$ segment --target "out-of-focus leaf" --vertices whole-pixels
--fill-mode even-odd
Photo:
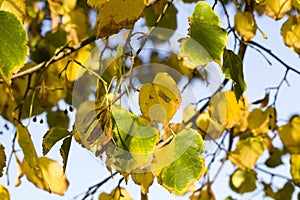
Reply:
[[[212,188],[206,188],[202,189],[198,194],[194,194],[188,198],[191,200],[214,200],[216,199],[212,190],[210,189]]]
[[[133,28],[134,22],[140,18],[143,12],[146,5],[144,0],[117,0],[109,1],[103,0],[97,1],[93,0],[89,0],[88,3],[91,7],[98,10],[98,15],[95,26],[95,34],[97,38],[102,38],[116,33],[123,28]]]
[[[299,135],[300,129],[300,116],[294,116],[288,124],[281,126],[278,129],[278,131],[280,138],[284,145],[290,153],[295,154],[300,154],[300,133]]]
[[[196,5],[192,17],[189,18],[190,23],[190,27],[189,32],[190,38],[184,39],[182,40],[181,49],[181,56],[193,64],[194,68],[212,61],[218,62],[220,66],[224,49],[228,39],[227,33],[224,29],[220,28],[220,22],[219,18],[207,2],[199,1]]]
[[[110,194],[104,193],[102,193],[100,194],[98,199],[101,200],[132,200],[132,198],[128,192],[127,192],[125,188],[118,187],[114,189]]]
[[[0,199],[3,200],[10,200],[10,195],[8,190],[1,184],[0,185]]]
[[[274,148],[272,153],[269,157],[265,162],[266,166],[271,167],[269,168],[274,168],[284,163],[282,162],[281,158],[284,153],[284,151],[280,149],[276,148]]]
[[[5,11],[7,11],[13,13],[23,24],[24,20],[24,16],[25,17],[27,13],[26,12],[26,5],[25,0],[13,0],[15,1],[7,0],[3,0],[1,1],[0,2],[0,10]]]
[[[4,11],[0,11],[0,25],[1,23],[0,32],[0,73],[6,81],[7,81],[14,72],[19,69],[23,66],[25,61],[26,61],[26,57],[28,53],[27,39],[25,27],[24,27],[14,14]]]
[[[0,179],[3,175],[3,169],[5,168],[6,164],[6,157],[3,145],[0,143]]]
[[[77,0],[48,0],[46,1],[50,4],[49,5],[51,12],[52,10],[61,15],[65,15],[63,14],[71,12],[74,8],[75,8]]]
[[[291,168],[292,169],[290,169],[293,180],[293,181],[296,185],[300,186],[300,154],[291,154],[290,160]]]
[[[251,12],[237,12],[234,19],[235,23],[235,28],[238,34],[246,41],[248,41],[252,39],[256,34],[257,26],[255,21],[254,16]]]
[[[237,55],[233,52],[230,50],[225,50],[223,56],[223,63],[222,70],[226,77],[229,79],[233,80],[233,87],[237,102],[238,101],[239,101],[241,97],[245,90],[246,90],[247,86],[244,79],[243,66],[243,64],[241,60],[238,55]]]
[[[286,13],[291,9],[291,1],[293,0],[267,0],[262,3],[265,5],[265,11],[268,16],[276,20],[281,19],[284,15]]]
[[[69,153],[71,145],[72,137],[70,136],[71,137],[66,137],[63,141],[63,143],[60,149],[60,151],[63,161],[63,171],[65,172],[67,164]]]
[[[253,169],[258,159],[262,154],[265,148],[265,142],[262,137],[249,137],[243,140],[240,140],[237,142],[235,150],[229,154],[229,158],[233,164],[238,166],[240,169],[245,170],[248,168]]]
[[[289,17],[286,22],[285,21],[281,28],[281,34],[283,38],[285,44],[293,50],[299,54],[300,54],[300,34],[299,36],[300,28],[300,16],[296,15],[292,16],[289,16]]]
[[[164,187],[170,191],[182,194],[186,192],[188,188],[192,183],[200,178],[204,171],[204,161],[203,156],[204,148],[203,139],[197,131],[193,129],[185,129],[176,135],[170,143],[158,149],[154,153],[154,159],[151,166],[153,170],[154,170],[160,184]]]
[[[273,189],[270,184],[268,184],[264,182],[262,182],[262,183],[264,187],[264,189],[266,196],[270,197],[274,199],[276,194],[273,190]]]
[[[299,11],[300,11],[300,1],[298,0],[292,0],[292,6]]]
[[[135,183],[139,185],[141,185],[141,190],[143,194],[147,194],[150,186],[152,185],[154,178],[154,174],[153,176],[152,172],[147,172],[143,173],[136,173],[132,174],[132,178]]]
[[[292,198],[293,193],[295,189],[291,182],[289,181],[287,181],[285,185],[280,189],[276,192],[275,197],[274,199],[277,200],[291,200]]]
[[[43,144],[42,142],[43,148],[43,154],[46,155],[55,144],[60,140],[66,137],[71,135],[71,133],[65,129],[64,128],[54,127],[53,127],[44,135],[43,140]]]
[[[68,129],[69,125],[69,117],[62,111],[48,111],[47,114],[47,120],[49,127],[50,128],[54,127],[58,127],[66,129]]]
[[[257,178],[256,176],[256,172],[252,170],[242,170],[238,169],[231,175],[230,180],[230,188],[234,191],[238,193],[243,194],[247,192],[251,192],[255,190],[256,188],[256,182]]]

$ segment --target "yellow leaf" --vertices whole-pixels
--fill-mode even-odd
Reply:
[[[196,121],[196,123],[198,126],[198,127],[200,130],[201,135],[203,135],[205,139],[210,140],[219,138],[222,134],[224,130],[223,126],[216,121],[212,119],[211,118],[208,111],[203,111],[198,117]]]
[[[281,34],[283,38],[285,44],[293,50],[299,54],[300,54],[300,34],[299,36],[300,30],[300,16],[296,15],[292,16],[290,16],[287,21],[283,24],[281,30]]]
[[[89,0],[88,3],[89,5],[98,10],[98,15],[95,26],[95,34],[97,38],[102,38],[116,33],[123,28],[133,28],[134,22],[140,18],[146,5],[145,6],[144,0],[103,0],[97,1],[93,0]]]
[[[132,198],[129,193],[125,190],[125,188],[118,187],[116,188],[109,194],[105,193],[101,193],[99,196],[99,200],[132,200]]]
[[[3,175],[3,170],[6,165],[6,158],[3,145],[0,143],[0,177],[4,176]]]
[[[300,129],[300,116],[294,116],[289,123],[278,128],[278,131],[280,138],[282,141],[284,145],[290,153],[295,154],[300,154],[300,133],[299,135]]]
[[[152,185],[154,178],[154,174],[153,176],[152,172],[146,172],[144,173],[134,173],[132,174],[132,178],[133,180],[136,184],[141,185],[142,191],[143,194],[147,194],[148,192],[149,187]]]
[[[235,95],[233,91],[228,91],[226,92],[220,92],[211,98],[209,111],[212,119],[216,120],[219,124],[223,125],[225,129],[229,129],[235,126],[239,126],[246,115],[248,111],[248,104],[245,97],[242,97],[237,103]]]
[[[139,101],[140,109],[144,117],[150,120],[157,121],[164,123],[168,123],[173,117],[177,110],[180,106],[181,102],[181,98],[179,90],[176,85],[176,83],[173,78],[166,73],[158,73],[155,77],[152,83],[148,83],[143,85],[140,90],[139,95]]]
[[[198,194],[194,194],[188,198],[191,200],[214,200],[216,199],[211,188],[206,188],[202,189]]]
[[[50,9],[55,11],[59,14],[62,15],[71,11],[75,8],[77,0],[48,0],[49,5]]]
[[[68,188],[69,183],[64,172],[63,173],[63,168],[61,164],[55,161],[45,157],[39,157],[38,160],[39,165],[45,181],[47,185],[49,188],[49,192],[56,193],[54,194],[64,195]],[[27,177],[28,180],[30,181],[37,187],[45,190],[40,178],[35,172],[35,170],[29,166],[26,160],[24,160],[22,164],[22,168]]]
[[[13,0],[15,1],[9,0],[3,0],[1,1],[0,2],[0,10],[5,11],[11,12],[12,13],[17,16],[17,17],[23,24],[24,20],[24,17],[27,15],[26,8],[25,0]]]
[[[291,168],[290,169],[293,180],[296,185],[300,186],[300,154],[291,154],[290,161]]]
[[[239,35],[242,36],[245,41],[248,41],[252,39],[256,34],[257,27],[253,14],[249,12],[237,12],[234,19],[235,23],[235,28]]]
[[[1,184],[0,185],[0,199],[3,200],[10,200],[10,195],[7,189]]]
[[[292,0],[292,6],[299,11],[300,11],[300,0]]]
[[[266,0],[264,3],[265,7],[265,11],[268,16],[277,20],[282,18],[286,12],[287,13],[291,8],[291,1],[293,0]]]

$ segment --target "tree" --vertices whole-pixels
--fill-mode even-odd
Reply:
[[[18,178],[15,186],[19,186],[23,175],[38,188],[61,195],[67,191],[69,183],[66,175],[68,170],[68,157],[71,145],[81,145],[83,149],[87,149],[104,162],[112,175],[88,189],[80,198],[84,199],[98,195],[100,199],[132,199],[121,183],[130,179],[141,186],[141,199],[148,199],[148,190],[154,179],[167,190],[177,195],[190,193],[190,199],[215,199],[213,187],[225,164],[234,166],[228,185],[237,194],[260,192],[273,199],[291,199],[294,192],[300,185],[300,115],[294,115],[283,123],[280,120],[278,100],[288,98],[280,95],[282,88],[289,84],[288,75],[300,75],[300,70],[288,64],[264,45],[254,41],[258,29],[263,38],[268,38],[256,21],[271,17],[275,26],[280,20],[286,20],[281,28],[282,41],[296,53],[300,55],[300,20],[298,14],[300,2],[296,0],[255,0],[231,1],[215,0],[210,4],[203,1],[183,0],[182,4],[191,4],[195,8],[189,19],[188,36],[177,31],[177,13],[183,11],[170,0],[112,0],[108,1],[84,0],[57,1],[51,0],[44,2],[19,0],[14,2],[5,0],[0,3],[0,44],[0,70],[1,84],[0,112],[4,125],[3,135],[12,125],[15,129],[12,144],[0,142],[0,178],[10,174],[11,160],[15,159],[18,166]],[[247,86],[244,77],[246,50],[251,47],[270,63],[269,58],[276,60],[285,70],[277,86],[268,85],[263,98],[250,103],[245,93]],[[49,130],[43,134],[42,152],[37,152],[28,127],[30,123],[48,123]],[[121,174],[122,178],[114,190],[99,194],[98,189],[117,174]],[[61,164],[46,155],[60,142]],[[10,199],[9,191],[1,183],[0,188],[0,199]],[[285,183],[282,188],[277,188],[273,178],[281,178]],[[277,166],[284,166],[288,174],[279,174]],[[270,181],[259,179],[258,174],[264,174],[271,177]],[[282,160],[285,155],[290,161],[290,165],[285,165]],[[76,111],[75,121],[72,125],[69,119]],[[11,153],[4,150],[9,144],[13,147]],[[90,21],[96,19],[95,24],[91,31]],[[264,163],[257,163],[264,153]],[[235,45],[230,49],[229,38]],[[218,165],[216,172],[211,169]]]

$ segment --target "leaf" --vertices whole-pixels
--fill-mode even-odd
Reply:
[[[241,123],[242,119],[244,119],[247,113],[247,108],[248,106],[245,97],[241,97],[241,98],[237,103],[236,98],[236,97],[233,91],[229,91],[225,92],[220,92],[213,96],[210,101],[209,104],[210,105],[209,110],[212,119],[216,120],[219,124],[223,125],[225,129],[229,129],[235,126],[239,126]]]
[[[0,185],[0,199],[3,200],[10,200],[10,195],[8,190],[1,184]]]
[[[196,5],[192,17],[189,18],[190,24],[189,34],[190,38],[183,39],[181,45],[181,56],[186,59],[190,61],[196,67],[207,63],[213,61],[217,62],[221,67],[221,62],[224,49],[228,39],[227,33],[224,29],[220,28],[220,22],[219,18],[216,14],[212,9],[208,3],[200,1]]]
[[[22,67],[26,59],[28,52],[27,40],[26,31],[24,27],[14,14],[10,13],[11,12],[0,11],[0,22],[1,26],[0,31],[0,36],[1,40],[0,41],[0,73],[6,81],[7,81],[14,72]]]
[[[274,148],[272,154],[271,153],[269,157],[265,162],[266,166],[271,167],[269,168],[274,168],[282,164],[283,164],[282,160],[281,158],[284,153],[284,151],[280,149],[276,148]]]
[[[71,135],[71,133],[65,129],[64,128],[54,127],[53,127],[44,135],[43,140],[42,147],[43,145],[43,154],[46,155],[55,144],[60,140],[66,137]]]
[[[181,98],[179,90],[176,85],[176,83],[172,77],[166,73],[162,72],[161,73],[157,73],[152,83],[144,84],[141,88],[139,92],[139,101],[140,109],[144,117],[152,121],[157,121],[161,122],[165,124],[169,122],[173,117],[177,110],[180,106],[181,102]]]
[[[69,154],[71,145],[72,137],[70,136],[71,137],[67,137],[64,139],[60,149],[60,153],[62,157],[63,161],[63,171],[65,172],[67,164]]]
[[[75,8],[77,0],[58,0],[60,1],[52,0],[48,0],[46,1],[50,4],[49,5],[51,11],[54,10],[57,14],[62,15],[63,15],[70,12]]]
[[[144,173],[134,173],[132,174],[132,178],[135,183],[136,184],[141,185],[142,190],[141,188],[142,193],[146,195],[148,193],[149,189],[149,187],[153,184],[154,176],[152,173],[153,172],[146,172]]]
[[[113,144],[110,145],[107,150],[106,153],[109,158],[106,162],[107,166],[111,166],[120,171],[125,172],[143,172],[141,168],[149,164],[151,158],[155,147],[159,139],[159,133],[155,125],[141,117],[139,117],[126,110],[121,109],[115,106],[111,109],[113,110],[112,121]]]
[[[223,126],[216,121],[211,118],[208,111],[205,111],[201,113],[196,120],[196,123],[198,127],[200,130],[201,135],[203,135],[206,140],[213,140],[219,138],[222,134],[224,130]]]
[[[299,136],[300,128],[300,116],[296,116],[292,118],[289,123],[278,128],[278,131],[280,138],[284,145],[291,154],[300,154],[300,134]]]
[[[295,15],[293,16],[289,16],[289,18],[284,23],[281,28],[281,34],[283,38],[285,44],[297,53],[300,54],[300,47],[299,42],[300,44],[300,38],[299,34],[300,30],[300,16]]]
[[[300,154],[291,154],[290,160],[290,164],[291,166],[290,170],[293,180],[294,183],[298,186],[300,186]]]
[[[233,80],[233,87],[237,102],[240,98],[244,92],[246,90],[247,86],[244,79],[243,66],[243,64],[241,60],[238,55],[237,55],[233,52],[230,50],[224,50],[223,59],[223,63],[222,70],[226,77],[227,78]]]
[[[300,9],[300,1],[298,0],[292,0],[292,6],[299,11]]]
[[[10,12],[16,16],[23,24],[24,20],[24,16],[25,17],[27,13],[26,11],[26,7],[25,0],[13,0],[15,1],[7,0],[4,0],[0,1],[0,10]]]
[[[200,191],[199,194],[194,194],[188,198],[191,200],[214,200],[216,199],[211,188],[209,187],[210,188],[205,188]]]
[[[68,129],[69,125],[69,117],[62,111],[48,111],[47,114],[47,120],[49,127],[50,128],[57,127],[61,128]]]
[[[287,181],[285,185],[281,189],[276,192],[275,197],[274,199],[277,200],[291,200],[292,198],[293,193],[295,189],[291,182],[289,181]]]
[[[250,41],[256,34],[257,26],[255,21],[254,16],[251,12],[237,12],[234,19],[235,25],[235,29],[240,36],[246,41]]]
[[[99,200],[132,200],[132,198],[128,192],[127,192],[125,188],[119,187],[115,188],[110,194],[105,193],[101,193],[99,196]]]
[[[253,169],[258,159],[262,154],[265,148],[265,142],[262,137],[249,137],[243,140],[240,140],[237,142],[235,150],[233,151],[229,154],[229,158],[233,164],[238,166],[240,169],[244,170],[248,168]]]
[[[276,20],[281,19],[284,15],[286,13],[291,9],[291,0],[267,0],[263,3],[265,6],[265,11],[268,16]]]
[[[275,195],[277,194],[273,191],[273,189],[270,184],[268,184],[264,182],[262,182],[262,183],[264,187],[264,189],[265,195],[274,199],[275,199]]]
[[[238,169],[231,175],[230,180],[230,188],[234,191],[240,194],[244,194],[245,193],[254,191],[256,188],[256,182],[257,178],[256,176],[256,172],[252,170],[242,170]]]
[[[204,171],[204,161],[203,156],[204,148],[203,139],[197,131],[193,129],[185,129],[176,135],[170,143],[158,149],[154,153],[154,159],[152,163],[152,170],[154,170],[160,184],[171,192],[175,192],[179,194],[182,194],[186,192],[188,188],[192,183],[200,178]]]
[[[39,176],[36,175],[35,169],[30,167],[28,162],[25,159],[23,163],[22,162],[22,167],[26,175],[28,180],[30,181],[37,187],[45,190],[43,183],[45,181],[48,187],[47,191],[57,194],[62,195],[67,191],[68,187],[69,184],[64,172],[63,173],[63,168],[60,163],[45,157],[39,157],[38,161],[44,180],[41,180]]]
[[[5,168],[6,164],[6,157],[3,145],[0,143],[0,179],[3,175],[3,169]]]
[[[98,15],[95,26],[95,32],[96,38],[102,38],[116,33],[123,28],[132,28],[136,20],[140,18],[146,6],[143,0],[109,0],[111,1],[103,0],[96,1],[94,0],[89,0],[88,3],[91,7],[98,10]]]

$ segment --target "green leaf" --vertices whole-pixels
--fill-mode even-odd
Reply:
[[[1,184],[0,185],[0,199],[3,200],[10,200],[10,195],[8,190]]]
[[[291,200],[292,198],[293,193],[295,189],[291,182],[289,181],[287,181],[285,185],[281,189],[276,192],[275,197],[274,199],[277,200]]]
[[[248,168],[253,169],[258,159],[262,154],[265,148],[265,142],[263,138],[261,137],[249,137],[243,140],[240,140],[237,142],[235,150],[229,154],[229,158],[233,164],[238,166],[240,169],[244,170]]]
[[[256,188],[256,182],[257,178],[256,176],[256,172],[252,170],[242,170],[238,169],[231,175],[230,180],[230,188],[234,191],[238,193],[243,194],[247,192],[251,192],[255,190]]]
[[[24,27],[14,14],[10,13],[11,12],[0,11],[0,25],[1,23],[0,32],[0,73],[6,81],[11,77],[12,73],[23,66],[27,56],[28,52],[27,40],[26,31]]]
[[[269,157],[265,162],[266,166],[271,167],[269,168],[274,168],[282,164],[283,164],[281,158],[284,153],[284,151],[280,149],[276,148],[274,148],[272,154],[271,153]]]
[[[246,89],[247,87],[245,81],[244,82],[243,64],[241,60],[238,55],[237,55],[233,52],[230,50],[225,50],[223,56],[223,63],[222,70],[226,77],[227,78],[233,80],[233,87],[236,98],[237,102],[238,101]]]
[[[291,154],[290,160],[291,168],[292,169],[290,169],[293,180],[294,183],[298,186],[300,186],[300,154]]]
[[[65,129],[64,128],[54,127],[53,127],[44,135],[42,144],[43,148],[43,154],[46,155],[55,144],[60,140],[66,137],[71,135],[71,133]]]
[[[65,172],[67,164],[70,148],[71,146],[72,136],[68,137],[67,137],[64,139],[60,149],[60,151],[63,161],[63,171]]]
[[[299,31],[300,33],[300,16],[296,15],[292,16],[288,16],[290,17],[284,23],[281,28],[281,34],[283,38],[285,44],[297,53],[300,54],[300,48],[298,44],[299,44],[300,40]]]
[[[220,28],[220,22],[219,18],[216,14],[212,9],[208,3],[200,1],[196,5],[192,16],[190,19],[190,27],[189,32],[190,38],[184,39],[182,40],[181,49],[181,56],[188,59],[189,61],[193,63],[195,67],[205,64],[212,61],[218,62],[221,67],[222,55],[228,39],[227,33],[224,29]]]
[[[195,181],[199,179],[203,173],[204,169],[204,161],[203,156],[204,148],[203,139],[197,131],[193,129],[188,129],[182,131],[178,133],[170,143],[161,148],[156,150],[154,154],[154,159],[152,165],[152,169],[156,171],[157,177],[160,184],[170,191],[174,191],[179,194],[183,194],[187,191],[189,186]]]
[[[3,175],[3,169],[5,168],[6,164],[6,157],[3,145],[0,143],[0,177],[4,176]]]
[[[300,129],[300,116],[296,116],[292,118],[289,123],[278,128],[278,131],[280,138],[284,145],[290,153],[295,154],[300,154],[300,133],[299,135]]]
[[[62,111],[48,111],[47,114],[47,120],[49,127],[50,128],[54,127],[58,127],[66,129],[68,129],[69,125],[69,117]]]

